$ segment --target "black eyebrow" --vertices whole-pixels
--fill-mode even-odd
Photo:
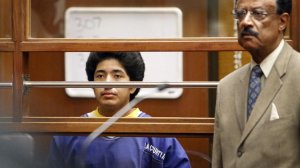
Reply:
[[[111,71],[114,73],[124,73],[125,75],[126,72],[120,69],[115,69]],[[95,73],[106,73],[106,71],[101,69],[97,70],[96,69]]]
[[[106,71],[102,70],[97,70],[96,69],[95,74],[98,73],[104,73]]]

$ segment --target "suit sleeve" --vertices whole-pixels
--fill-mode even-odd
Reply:
[[[220,102],[221,93],[220,91],[220,87],[218,87],[217,94],[216,110],[215,115],[214,135],[213,142],[212,159],[212,168],[222,168],[222,155],[220,138],[219,123],[219,116]]]

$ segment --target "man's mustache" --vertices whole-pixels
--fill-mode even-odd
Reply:
[[[240,34],[241,34],[241,36],[249,35],[252,36],[258,36],[259,34],[259,33],[254,31],[250,28],[246,28],[242,30]]]

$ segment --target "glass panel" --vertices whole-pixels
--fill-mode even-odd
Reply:
[[[174,7],[178,10],[172,11],[170,16],[165,14],[167,12],[168,15],[168,9],[155,9],[159,11],[156,17],[147,19],[146,21],[137,17],[134,18],[137,22],[132,21],[131,24],[121,23],[117,22],[121,19],[118,14],[116,20],[109,19],[112,16],[103,16],[99,8],[100,12],[92,13],[89,12],[90,19],[81,15],[86,15],[86,12],[82,11],[79,17],[81,19],[74,19],[75,22],[82,20],[77,26],[84,24],[81,28],[89,28],[93,24],[100,25],[103,26],[94,32],[103,31],[103,28],[108,27],[113,21],[122,24],[116,27],[123,27],[117,31],[124,30],[124,28],[140,30],[143,28],[147,28],[145,22],[152,26],[151,28],[159,27],[165,31],[171,30],[178,27],[177,36],[200,36],[205,36],[206,32],[201,26],[205,20],[206,13],[205,1],[190,0],[188,4],[179,0],[148,1],[143,1],[135,0],[130,2],[121,0],[105,1],[98,1],[94,0],[90,1],[62,0],[50,0],[43,2],[36,0],[32,0],[31,15],[31,26],[32,24],[31,33],[32,37],[68,37],[65,31],[69,21],[65,16],[67,15],[66,11],[73,7],[81,7],[79,10],[90,10],[90,7],[96,7],[100,8],[111,7],[117,8],[128,7],[140,8],[139,11],[141,8]],[[167,28],[166,23],[156,18],[166,18],[165,21],[169,18],[173,19],[173,27]],[[171,34],[165,33],[161,34],[170,37],[175,37]],[[193,26],[182,26],[190,23],[194,23]],[[115,29],[112,30],[113,36],[117,33]],[[129,38],[137,38],[137,35],[133,35]],[[124,18],[131,20],[131,15]],[[120,11],[115,11],[114,13],[120,14]],[[197,11],[203,11],[199,15]],[[108,38],[104,33],[104,38]],[[179,29],[182,29],[186,32],[183,32]],[[181,12],[183,17],[181,20]],[[97,19],[100,15],[101,19]],[[111,20],[112,21],[106,22],[107,20]],[[176,22],[183,22],[182,24]],[[139,17],[143,17],[141,14]],[[72,12],[70,12],[71,16]]]
[[[11,28],[12,23],[11,19],[12,15],[11,0],[1,0],[0,3],[0,34],[0,38],[11,38],[12,36],[12,26]]]
[[[27,116],[39,117],[48,116],[54,117],[61,116],[69,117],[74,116],[80,116],[95,109],[98,105],[94,98],[79,98],[71,97],[67,95],[64,88],[31,88],[28,93],[29,103],[29,110],[26,115]],[[154,117],[208,117],[208,98],[208,93],[207,89],[198,89],[190,88],[188,89],[184,89],[183,93],[178,99],[148,99],[142,102],[137,105],[140,109]],[[64,57],[66,53],[62,52],[30,52],[27,62],[28,62],[28,71],[31,81],[64,81],[66,64]],[[199,167],[208,168],[211,156],[210,155],[210,139],[206,137],[199,138],[177,138],[183,147],[188,156],[191,161],[192,167]],[[188,81],[199,81],[207,80],[207,72],[208,62],[207,53],[201,52],[187,52],[183,54],[182,68],[183,66],[183,80]],[[42,164],[46,162],[50,149],[54,149],[50,145],[52,137],[44,137],[44,135],[34,136],[34,155],[36,163],[34,164]],[[81,56],[75,53],[77,55],[72,55],[74,59]],[[136,146],[139,148],[146,148],[143,142],[142,146]],[[149,63],[146,63],[146,69],[152,69],[148,67]],[[96,152],[100,154],[104,151],[101,150]],[[110,148],[109,148],[106,150],[116,151]],[[85,67],[85,63],[81,66]],[[118,160],[113,161],[118,163]],[[155,145],[150,148],[156,147]],[[56,148],[60,150],[62,148]]]
[[[101,1],[93,0],[88,1],[68,0],[47,0],[43,1],[37,0],[32,0],[31,5],[31,36],[37,38],[45,38],[50,37],[55,38],[72,37],[81,38],[79,37],[92,38],[121,38],[160,37],[160,38],[175,37],[233,37],[235,27],[234,20],[231,13],[234,0],[229,1],[227,0],[188,0],[190,1],[174,0],[146,1],[134,0],[129,2],[122,0]],[[150,18],[145,17],[145,7],[146,8],[156,8],[156,17],[152,13]],[[137,34],[144,29],[146,32],[152,29],[155,33],[151,35]],[[136,10],[139,12],[131,12],[126,9],[125,13],[123,8],[137,8],[132,10]],[[132,34],[119,34],[123,31],[135,32]],[[73,36],[69,34],[70,29],[74,33],[78,33]],[[177,31],[175,35],[169,33],[173,31]],[[129,14],[134,14],[134,18]],[[149,13],[149,9],[146,13]],[[162,34],[156,34],[160,32]]]
[[[5,52],[0,52],[0,83],[5,84],[12,83],[13,61],[13,58],[12,53]],[[7,116],[11,116],[12,114],[12,87],[0,87],[0,117]]]
[[[169,55],[175,53],[161,52],[143,52],[142,55],[145,63],[146,69],[144,81],[151,82],[165,82],[195,81],[208,81],[207,70],[207,54],[202,52],[194,52],[178,53],[183,55]],[[86,112],[93,110],[98,105],[95,100],[93,91],[89,89],[90,96],[86,90],[82,91],[76,91],[71,88],[68,92],[63,88],[32,88],[29,93],[30,103],[30,111],[28,115],[33,116],[79,116]],[[152,112],[151,116],[172,117],[208,117],[207,99],[208,93],[207,89],[199,88],[187,88],[183,89],[179,88],[172,88],[159,94],[154,94],[152,98],[146,100],[141,103],[142,110]],[[86,57],[82,57],[79,53],[72,53],[71,58],[63,57],[69,53],[57,52],[33,52],[29,54],[28,67],[28,72],[30,75],[30,80],[35,81],[87,81],[85,70]],[[192,108],[186,109],[185,103],[190,104]],[[64,113],[60,112],[61,105],[64,105]],[[167,65],[161,65],[162,62],[169,64]],[[41,99],[41,97],[47,97],[47,99]],[[155,105],[157,102],[159,106]],[[38,106],[35,104],[41,104]],[[162,110],[167,112],[161,112]],[[155,78],[157,76],[160,78]]]
[[[32,135],[23,133],[5,134],[0,134],[0,142],[3,147],[4,144],[6,148],[0,148],[1,163],[2,167],[37,167],[41,168],[52,167],[59,167],[61,162],[54,162],[53,157],[65,163],[63,167],[79,167],[81,159],[88,158],[90,159],[91,166],[98,167],[99,161],[104,158],[109,162],[101,162],[100,166],[105,168],[112,167],[116,167],[113,165],[122,163],[122,167],[134,167],[129,162],[140,163],[141,160],[143,164],[150,165],[157,164],[163,161],[158,158],[170,158],[177,158],[167,165],[177,164],[175,162],[182,162],[182,159],[177,156],[186,154],[190,161],[191,166],[197,168],[209,168],[211,157],[209,153],[209,138],[177,138],[179,143],[170,142],[170,140],[159,143],[159,138],[151,137],[117,137],[113,138],[99,137],[95,140],[98,147],[91,147],[88,149],[93,149],[93,156],[80,154],[79,143],[82,143],[77,136],[73,135],[74,141],[69,141],[68,147],[64,142],[68,141],[57,141],[53,144],[51,144],[54,135],[44,134],[32,134]],[[68,138],[60,134],[58,138]],[[178,148],[180,144],[184,148],[182,149]],[[167,163],[169,159],[165,159],[163,162]],[[124,148],[120,149],[120,145],[125,146]],[[156,157],[155,160],[147,157]],[[116,146],[119,146],[118,150],[115,150]],[[66,156],[66,152],[72,153]],[[52,166],[46,166],[49,162]],[[153,140],[147,143],[148,139]],[[139,157],[137,157],[142,155],[143,159]],[[171,149],[176,151],[171,151],[168,149]],[[110,155],[106,155],[109,151]],[[109,166],[105,165],[105,163],[109,164]],[[101,147],[99,149],[99,142]],[[53,154],[54,151],[58,153]],[[121,160],[120,158],[127,158]],[[57,135],[55,138],[58,139]],[[167,150],[170,152],[166,153]]]
[[[55,38],[74,37],[78,38],[82,37],[89,38],[131,38],[158,37],[162,38],[173,37],[234,37],[234,21],[231,12],[233,8],[233,1],[223,0],[191,0],[187,1],[177,0],[144,1],[136,0],[129,1],[119,0],[104,1],[92,0],[87,1],[69,0],[47,0],[43,1],[37,0],[31,0],[31,36],[37,38]],[[155,8],[156,15],[151,14],[152,9]],[[138,8],[128,10],[123,8]],[[144,14],[149,12],[151,17]],[[143,30],[150,34],[143,34]],[[123,32],[128,32],[128,34],[119,34]],[[169,34],[175,30],[175,34]],[[136,12],[130,11],[131,10],[136,10]],[[146,8],[150,8],[147,12]]]

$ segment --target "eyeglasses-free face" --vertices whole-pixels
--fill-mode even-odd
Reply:
[[[114,114],[129,102],[130,97],[131,96],[129,95],[134,93],[136,89],[134,88],[94,88],[94,92],[98,103],[101,114],[108,117],[113,115]],[[105,82],[126,82],[130,81],[130,78],[126,71],[124,67],[119,61],[119,60],[113,58],[109,58],[99,62],[96,68],[94,75],[94,81]]]

